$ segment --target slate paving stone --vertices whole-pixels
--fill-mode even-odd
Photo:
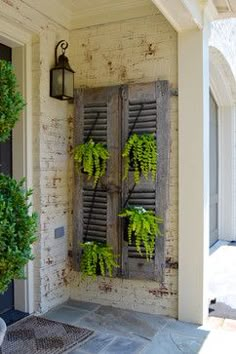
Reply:
[[[62,306],[60,307],[50,311],[42,317],[53,320],[58,321],[69,324],[73,324],[79,320],[82,317],[88,314],[89,312],[85,310],[79,308],[75,308],[64,306]]]
[[[102,306],[94,312],[107,319],[110,324],[112,321],[112,326],[118,330],[123,334],[124,328],[127,333],[133,334],[141,338],[148,339],[152,339],[158,330],[160,330],[167,324],[167,320],[161,317],[157,320],[151,319],[151,316],[143,314],[139,314],[136,312],[128,310],[123,310],[115,308],[108,306]]]
[[[184,354],[182,353],[189,354],[195,354],[199,353],[201,347],[203,342],[200,338],[196,338],[182,335],[179,333],[175,333],[163,330],[163,332],[159,333],[153,340],[150,346],[146,347],[142,354]]]
[[[140,319],[146,322],[147,323],[157,332],[161,330],[168,324],[176,321],[176,320],[172,318],[159,315],[157,315],[147,314],[139,312],[135,312],[135,316]]]
[[[202,338],[206,338],[209,333],[209,331],[202,328],[197,325],[192,324],[178,321],[176,320],[170,322],[166,325],[165,329],[172,332],[180,333],[183,335],[191,337]]]
[[[85,344],[81,345],[80,350],[91,353],[92,354],[96,354],[100,353],[102,349],[103,349],[115,339],[115,337],[109,334],[103,333],[97,333],[94,337],[87,341]]]
[[[82,351],[78,348],[79,349],[74,349],[74,350],[68,353],[69,354],[89,354],[87,353],[83,351]]]
[[[144,346],[144,343],[131,340],[131,339],[119,337],[116,339],[108,346],[106,348],[104,351],[101,352],[104,354],[135,354],[140,353]]]
[[[108,328],[110,330],[112,329],[107,327],[109,327],[109,319],[106,318],[99,315],[95,313],[91,312],[92,313],[89,313],[78,321],[77,323],[76,321],[76,325],[100,332],[101,330],[105,331]]]
[[[78,308],[89,311],[93,311],[99,308],[101,305],[94,303],[81,301],[77,301],[75,300],[69,299],[66,304],[67,305],[73,307]]]

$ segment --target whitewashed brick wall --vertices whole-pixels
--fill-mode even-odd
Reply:
[[[75,87],[97,87],[122,84],[123,83],[151,82],[160,79],[168,80],[173,88],[177,88],[177,34],[168,22],[161,14],[157,13],[156,15],[77,30],[70,32],[70,61],[73,68],[76,72],[75,79]],[[177,137],[178,133],[177,112],[177,97],[171,97],[171,143],[170,166],[170,197],[168,210],[166,240],[166,258],[171,267],[165,270],[165,280],[164,284],[151,281],[145,281],[118,279],[105,279],[99,278],[95,281],[81,281],[78,273],[72,272],[70,281],[71,287],[70,295],[74,299],[99,302],[100,303],[152,313],[160,313],[171,316],[177,316],[177,271],[176,267],[178,263],[178,227],[177,223],[178,215],[178,190],[177,183],[178,148]]]
[[[69,210],[68,181],[68,122],[67,103],[53,99],[49,97],[49,68],[54,65],[54,49],[57,42],[61,39],[68,39],[68,32],[55,28],[52,24],[48,24],[47,28],[42,31],[39,35],[33,38],[33,147],[34,147],[33,154],[34,197],[35,207],[39,215],[39,240],[35,247],[36,258],[34,262],[35,276],[35,300],[36,310],[40,311],[44,311],[68,299],[69,294],[66,279],[68,272],[68,259],[67,255],[68,245],[68,227],[71,210]],[[54,239],[54,229],[62,226],[65,228],[65,236],[58,239]]]

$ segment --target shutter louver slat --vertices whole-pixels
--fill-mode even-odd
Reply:
[[[107,103],[93,104],[89,103],[91,104],[86,104],[84,107],[84,143],[88,138],[92,138],[96,143],[100,142],[101,143],[107,144]]]
[[[106,192],[102,191],[96,191],[95,197],[91,196],[91,191],[90,191],[84,190],[83,195],[83,240],[84,242],[89,241],[98,240],[104,243],[106,242],[106,236],[107,230],[106,232],[107,204],[107,197]],[[96,219],[100,216],[100,220]],[[99,196],[96,195],[99,193]]]

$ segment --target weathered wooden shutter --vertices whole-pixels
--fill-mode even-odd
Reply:
[[[130,205],[142,206],[147,209],[155,211],[156,214],[162,217],[164,222],[161,228],[163,235],[165,234],[166,215],[168,192],[169,157],[170,145],[169,117],[168,113],[169,103],[169,87],[167,81],[159,81],[155,83],[130,85],[123,87],[123,112],[122,143],[123,147],[130,133],[152,133],[156,134],[156,138],[158,151],[158,163],[156,181],[141,179],[141,183],[134,187],[133,172],[129,171],[128,179],[122,183],[122,205],[124,205],[127,198],[130,194],[129,201]],[[123,236],[122,259],[124,276],[131,278],[139,278],[163,280],[163,275],[165,264],[164,244],[165,240],[164,236],[157,238],[154,259],[147,263],[144,250],[141,257],[137,252],[134,245],[128,245]]]
[[[84,241],[97,241],[106,243],[111,245],[115,253],[118,254],[118,246],[119,222],[117,215],[120,209],[120,175],[119,171],[120,161],[120,132],[121,121],[119,91],[118,87],[110,88],[77,90],[75,94],[76,113],[75,122],[75,145],[83,143],[90,137],[96,141],[104,143],[108,148],[110,155],[107,165],[107,173],[98,184],[96,190],[94,190],[93,181],[88,181],[87,176],[80,171],[79,174],[75,174],[74,216],[74,243],[73,247],[74,263],[79,270],[80,243]]]

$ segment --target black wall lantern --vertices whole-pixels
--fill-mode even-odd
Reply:
[[[68,47],[68,43],[64,40],[60,40],[57,44],[55,48],[55,67],[50,70],[50,96],[62,100],[66,100],[73,99],[74,95],[74,72],[70,66],[68,58],[65,56],[65,52]],[[57,52],[59,45],[63,53],[58,57]]]

